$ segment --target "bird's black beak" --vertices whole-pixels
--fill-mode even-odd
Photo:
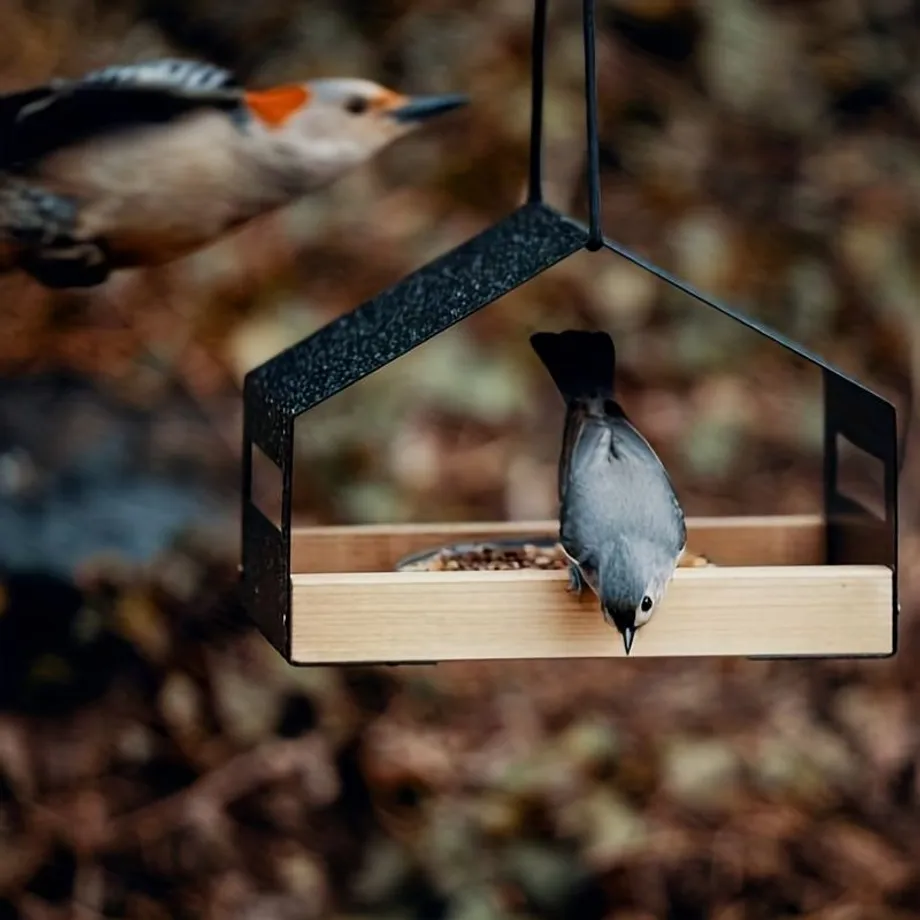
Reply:
[[[469,96],[460,94],[438,95],[412,97],[389,110],[388,115],[400,123],[412,123],[421,122],[463,106],[469,103]]]
[[[626,628],[622,630],[622,634],[625,650],[627,657],[630,653],[635,635],[635,628]]]

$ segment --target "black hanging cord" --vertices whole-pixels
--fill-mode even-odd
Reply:
[[[586,249],[593,251],[601,249],[604,243],[601,222],[601,200],[600,161],[598,127],[598,109],[596,63],[596,31],[595,0],[583,0],[583,19],[585,74],[586,118],[589,206],[589,233]]]
[[[545,74],[545,56],[547,13],[547,0],[535,0],[532,39],[532,76],[531,80],[532,88],[530,151],[528,202],[533,203],[542,202],[542,154]]]

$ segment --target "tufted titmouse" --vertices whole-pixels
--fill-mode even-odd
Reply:
[[[628,655],[637,629],[648,622],[664,594],[687,541],[684,515],[664,466],[645,438],[635,429],[614,397],[615,350],[610,336],[602,332],[570,331],[559,333],[535,333],[530,342],[566,401],[567,409],[559,468],[560,542],[570,562],[570,589],[580,592],[586,582],[599,597],[604,619],[620,632]]]

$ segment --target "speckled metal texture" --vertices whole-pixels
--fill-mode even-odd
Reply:
[[[280,433],[284,421],[311,408],[499,298],[584,246],[587,231],[543,204],[528,204],[462,245],[411,274],[407,278],[251,372],[246,379],[244,396],[253,438],[272,459],[281,466]]]
[[[267,518],[253,500],[253,445],[258,443],[251,437],[251,424],[254,414],[247,402],[245,409],[243,438],[241,543],[242,551],[242,598],[244,607],[270,643],[285,657],[289,658],[291,594],[290,571],[291,545],[291,523],[290,502],[293,456],[293,420],[289,420],[278,431],[282,496],[280,528]]]
[[[290,574],[290,542],[288,536],[279,530],[249,501],[243,504],[243,605],[267,640],[285,657],[289,657],[289,623],[291,599]]]

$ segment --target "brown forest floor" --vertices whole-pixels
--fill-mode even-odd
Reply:
[[[30,10],[11,3],[1,78],[8,89],[103,61],[170,52],[206,54],[258,83],[353,71],[414,89],[468,89],[478,100],[468,112],[313,201],[167,271],[122,275],[100,292],[49,295],[16,276],[0,280],[0,563],[12,567],[0,591],[0,917],[262,918],[623,918],[920,918],[920,688],[916,602],[920,576],[912,452],[904,476],[903,610],[900,655],[886,662],[651,661],[498,663],[348,670],[287,668],[245,622],[236,600],[236,501],[240,382],[246,370],[482,227],[518,202],[525,174],[529,3],[261,3],[249,10],[227,2],[95,4],[57,0]],[[744,306],[897,398],[913,375],[918,304],[917,90],[913,69],[920,30],[905,5],[653,2],[602,2],[601,70],[607,231],[699,285]],[[321,408],[298,433],[297,516],[306,521],[477,519],[551,516],[560,407],[525,347],[529,330],[573,324],[606,326],[618,337],[622,399],[661,451],[690,513],[789,513],[818,508],[820,402],[809,374],[613,260],[580,256]],[[580,57],[574,7],[555,4],[546,173],[553,202],[577,209],[581,200]],[[172,526],[194,522],[190,532],[171,540]]]

